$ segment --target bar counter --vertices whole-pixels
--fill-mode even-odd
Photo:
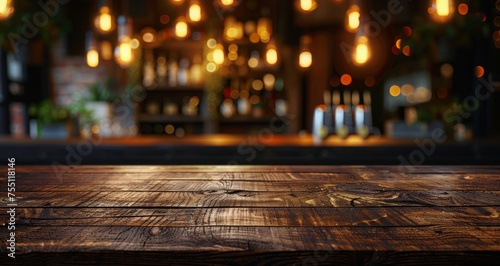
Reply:
[[[319,144],[315,144],[311,136],[283,135],[262,135],[253,136],[227,135],[203,135],[180,138],[172,137],[150,137],[144,136],[121,139],[97,139],[92,141],[83,139],[51,140],[16,139],[0,136],[0,157],[16,157],[24,164],[51,164],[55,162],[64,165],[90,164],[95,165],[123,164],[158,165],[214,164],[223,165],[231,164],[244,165],[291,165],[295,164],[310,165],[459,165],[500,165],[500,139],[460,142],[446,141],[442,142],[434,139],[415,140],[395,139],[373,136],[365,140],[353,135],[344,140],[332,135]]]
[[[26,166],[16,163],[15,236],[15,260],[2,253],[2,265],[315,265],[496,265],[500,259],[500,166],[414,166],[401,169],[396,166],[78,166],[59,177],[50,166]],[[1,226],[0,231],[2,251],[6,250],[8,231],[6,226]],[[9,208],[0,207],[0,219],[6,225],[9,220]],[[6,184],[6,175],[1,174],[0,179]]]

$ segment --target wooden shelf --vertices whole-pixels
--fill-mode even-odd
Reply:
[[[202,86],[193,86],[190,85],[186,86],[176,86],[174,87],[166,86],[146,87],[146,91],[149,92],[200,92],[204,91],[205,88]]]
[[[144,123],[203,123],[204,119],[200,116],[175,115],[153,114],[139,114],[138,117],[138,121]]]
[[[233,116],[228,118],[220,117],[219,119],[219,123],[223,124],[240,123],[256,124],[257,123],[267,123],[271,122],[271,121],[274,116],[266,116],[258,118],[257,118],[250,116],[236,115],[238,116]]]

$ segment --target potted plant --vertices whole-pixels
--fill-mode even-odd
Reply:
[[[65,107],[59,106],[54,105],[51,100],[43,100],[40,104],[36,105],[31,105],[29,109],[29,115],[33,118],[30,123],[30,127],[33,132],[31,133],[32,137],[35,137],[49,139],[63,139],[67,138],[71,135],[70,114],[69,109]],[[32,134],[35,132],[37,134]]]
[[[93,134],[93,127],[95,127],[97,122],[94,118],[94,113],[92,109],[87,108],[85,103],[77,101],[77,102],[72,103],[68,106],[72,117],[77,121],[77,129],[81,138],[90,138]]]
[[[93,83],[89,88],[89,96],[85,103],[85,109],[92,111],[92,117],[89,119],[93,121],[98,128],[97,131],[104,136],[110,135],[110,126],[112,122],[113,118],[113,107],[112,103],[116,98],[115,94],[110,91],[109,88],[112,81],[108,80],[104,84],[98,83]]]

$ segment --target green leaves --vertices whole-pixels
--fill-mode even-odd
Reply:
[[[63,5],[58,6],[57,12],[48,14],[46,10],[41,7],[41,1],[13,1],[15,9],[14,14],[9,19],[0,22],[0,46],[1,46],[8,50],[14,49],[13,45],[7,37],[9,34],[18,36],[30,40],[36,38],[42,39],[45,43],[49,44],[58,39],[58,37],[68,31],[70,27],[70,22],[64,11],[61,11]],[[40,17],[47,17],[46,22],[40,22]]]
[[[103,84],[97,82],[89,86],[89,93],[90,95],[88,100],[91,101],[98,101],[113,102],[116,98],[117,100],[117,96],[116,94],[111,92],[109,88],[111,85],[112,81],[109,79]]]
[[[43,100],[40,104],[36,105],[31,105],[29,108],[29,115],[36,118],[40,123],[66,122],[70,120],[70,111],[68,108],[54,105],[50,100]]]

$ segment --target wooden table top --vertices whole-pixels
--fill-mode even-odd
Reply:
[[[0,209],[1,229],[1,265],[19,264],[76,265],[92,264],[107,265],[137,265],[146,264],[179,265],[416,265],[424,264],[459,265],[494,265],[500,261],[500,166],[431,166],[409,167],[387,166],[75,166],[62,173],[56,173],[51,166],[16,166],[16,242],[15,259],[7,257],[9,210],[7,206],[7,173],[0,173],[3,205]]]

